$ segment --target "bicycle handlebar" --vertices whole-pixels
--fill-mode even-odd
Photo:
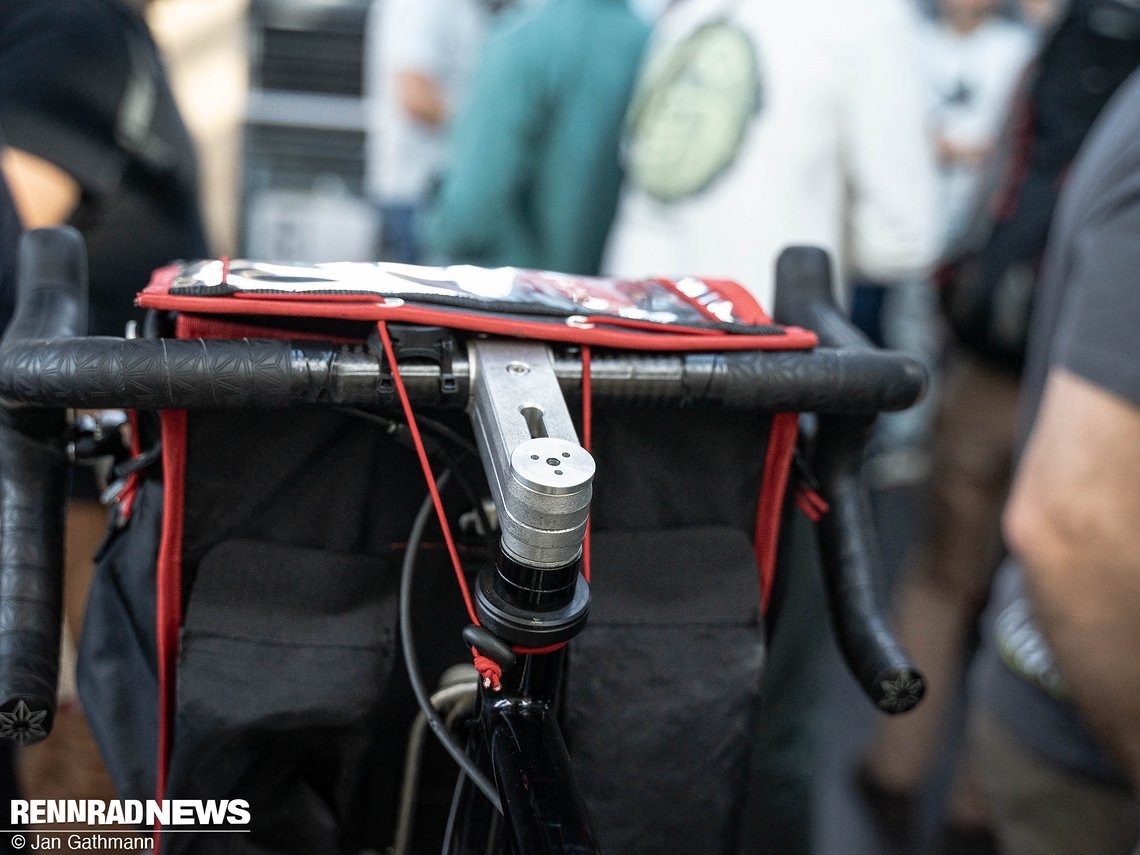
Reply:
[[[55,715],[62,602],[63,544],[67,475],[64,441],[67,426],[63,409],[34,409],[0,401],[0,734],[24,745],[46,737]],[[86,331],[86,260],[82,239],[73,228],[33,231],[21,236],[17,311],[0,344],[0,353],[29,338],[50,338],[81,335]]]
[[[62,550],[66,476],[64,408],[279,408],[300,404],[383,404],[384,363],[377,355],[355,347],[310,342],[76,338],[86,327],[86,261],[81,237],[72,229],[28,232],[22,243],[18,313],[0,344],[0,681],[0,734],[26,743],[45,736],[54,717],[61,604]],[[795,249],[784,254],[778,267],[777,319],[817,330],[823,346],[811,352],[749,352],[627,356],[596,353],[591,363],[592,395],[600,402],[689,407],[699,406],[821,413],[820,474],[833,510],[820,527],[832,619],[848,664],[872,699],[889,712],[910,707],[896,702],[901,689],[915,680],[921,697],[921,678],[888,633],[875,581],[878,560],[869,533],[866,501],[856,475],[862,438],[877,411],[909,407],[922,394],[926,373],[918,363],[900,355],[874,351],[830,303],[830,286],[811,250]],[[454,361],[455,392],[444,393],[439,367],[422,362],[401,363],[400,372],[411,395],[422,406],[466,406],[471,382],[466,357]],[[565,393],[581,392],[581,363],[565,353],[555,357],[555,371]]]
[[[831,620],[844,660],[866,694],[884,711],[893,714],[907,711],[917,705],[925,691],[925,680],[888,628],[881,586],[881,560],[874,534],[869,498],[859,475],[867,438],[875,417],[872,413],[821,414],[814,470],[830,510],[817,525]],[[814,247],[797,247],[784,251],[777,263],[776,317],[780,322],[813,328],[822,344],[866,353],[875,346],[836,309],[833,299],[830,262],[826,253]]]
[[[264,339],[208,340],[85,338],[26,342],[19,348],[0,352],[0,393],[11,400],[42,406],[101,408],[281,408],[301,404],[373,405],[382,400],[380,388],[385,367],[378,355],[344,345]],[[924,373],[916,361],[888,353],[822,347],[812,352],[746,352],[636,355],[596,354],[591,361],[592,396],[602,402],[670,406],[701,406],[778,411],[868,412],[906,408],[923,393]],[[428,363],[401,363],[400,371],[413,401],[422,406],[464,408],[468,403],[471,367],[463,354],[453,359],[454,393],[441,392],[439,366]],[[558,354],[554,369],[565,394],[580,393],[582,367],[578,358]]]

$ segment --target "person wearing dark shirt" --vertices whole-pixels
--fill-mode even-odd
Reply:
[[[0,0],[0,115],[9,148],[3,159],[4,171],[26,226],[31,228],[67,222],[81,230],[88,247],[91,295],[90,332],[122,336],[126,320],[138,316],[133,307],[133,295],[148,282],[152,270],[177,258],[204,257],[208,251],[198,200],[196,159],[192,143],[174,102],[156,45],[141,14],[144,3],[109,0],[61,0],[52,3]]]
[[[19,216],[6,183],[0,174],[0,333],[4,330],[11,319],[14,310],[15,296],[16,252],[22,227]],[[0,134],[0,153],[4,152],[4,139]]]
[[[1140,814],[1140,551],[1140,435],[1140,223],[1140,72],[1134,72],[1099,119],[1070,173],[1057,208],[1032,321],[1023,386],[1019,464],[1003,522],[1012,556],[1000,573],[992,603],[992,630],[975,683],[978,706],[974,734],[1003,852],[1009,855],[1050,855],[1063,852],[1130,853],[1137,842]]]

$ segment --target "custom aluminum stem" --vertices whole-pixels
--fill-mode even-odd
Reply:
[[[588,612],[588,588],[579,570],[596,466],[590,454],[581,447],[560,388],[550,349],[540,343],[479,340],[469,343],[473,390],[472,424],[500,522],[502,552],[496,565],[481,573],[475,599],[482,623],[511,643],[539,647],[567,639],[579,630]]]

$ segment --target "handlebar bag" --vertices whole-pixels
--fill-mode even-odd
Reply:
[[[416,709],[397,650],[396,596],[405,541],[427,489],[404,430],[355,412],[306,407],[280,412],[165,411],[161,415],[162,460],[126,491],[131,512],[102,549],[81,652],[80,693],[121,794],[134,798],[247,799],[251,833],[225,836],[226,852],[334,853],[390,844],[408,730]],[[604,408],[592,413],[592,450],[599,464],[593,504],[593,607],[589,625],[571,646],[566,679],[565,735],[602,848],[614,852],[728,853],[737,847],[765,644],[761,590],[771,589],[777,535],[796,431],[795,414]],[[803,349],[815,345],[811,333],[775,326],[740,286],[717,280],[611,280],[526,271],[369,265],[287,266],[208,260],[160,270],[138,300],[185,338],[307,337],[366,343],[376,323],[420,324],[604,348],[654,350]],[[421,547],[413,607],[418,652],[429,688],[448,666],[470,659],[459,635],[466,618],[437,529]],[[425,757],[414,849],[438,851],[456,771],[433,744]],[[443,495],[453,531],[472,503],[457,482],[482,483],[480,461],[452,450],[448,464],[462,473]],[[160,838],[165,853],[220,852],[214,835],[168,834]],[[487,555],[483,539],[469,532],[458,543],[465,571],[475,573]],[[471,432],[462,411],[429,414],[456,432]]]

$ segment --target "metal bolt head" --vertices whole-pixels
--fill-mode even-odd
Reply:
[[[511,361],[506,367],[508,373],[519,376],[527,374],[530,372],[530,367],[527,363],[519,361]]]

